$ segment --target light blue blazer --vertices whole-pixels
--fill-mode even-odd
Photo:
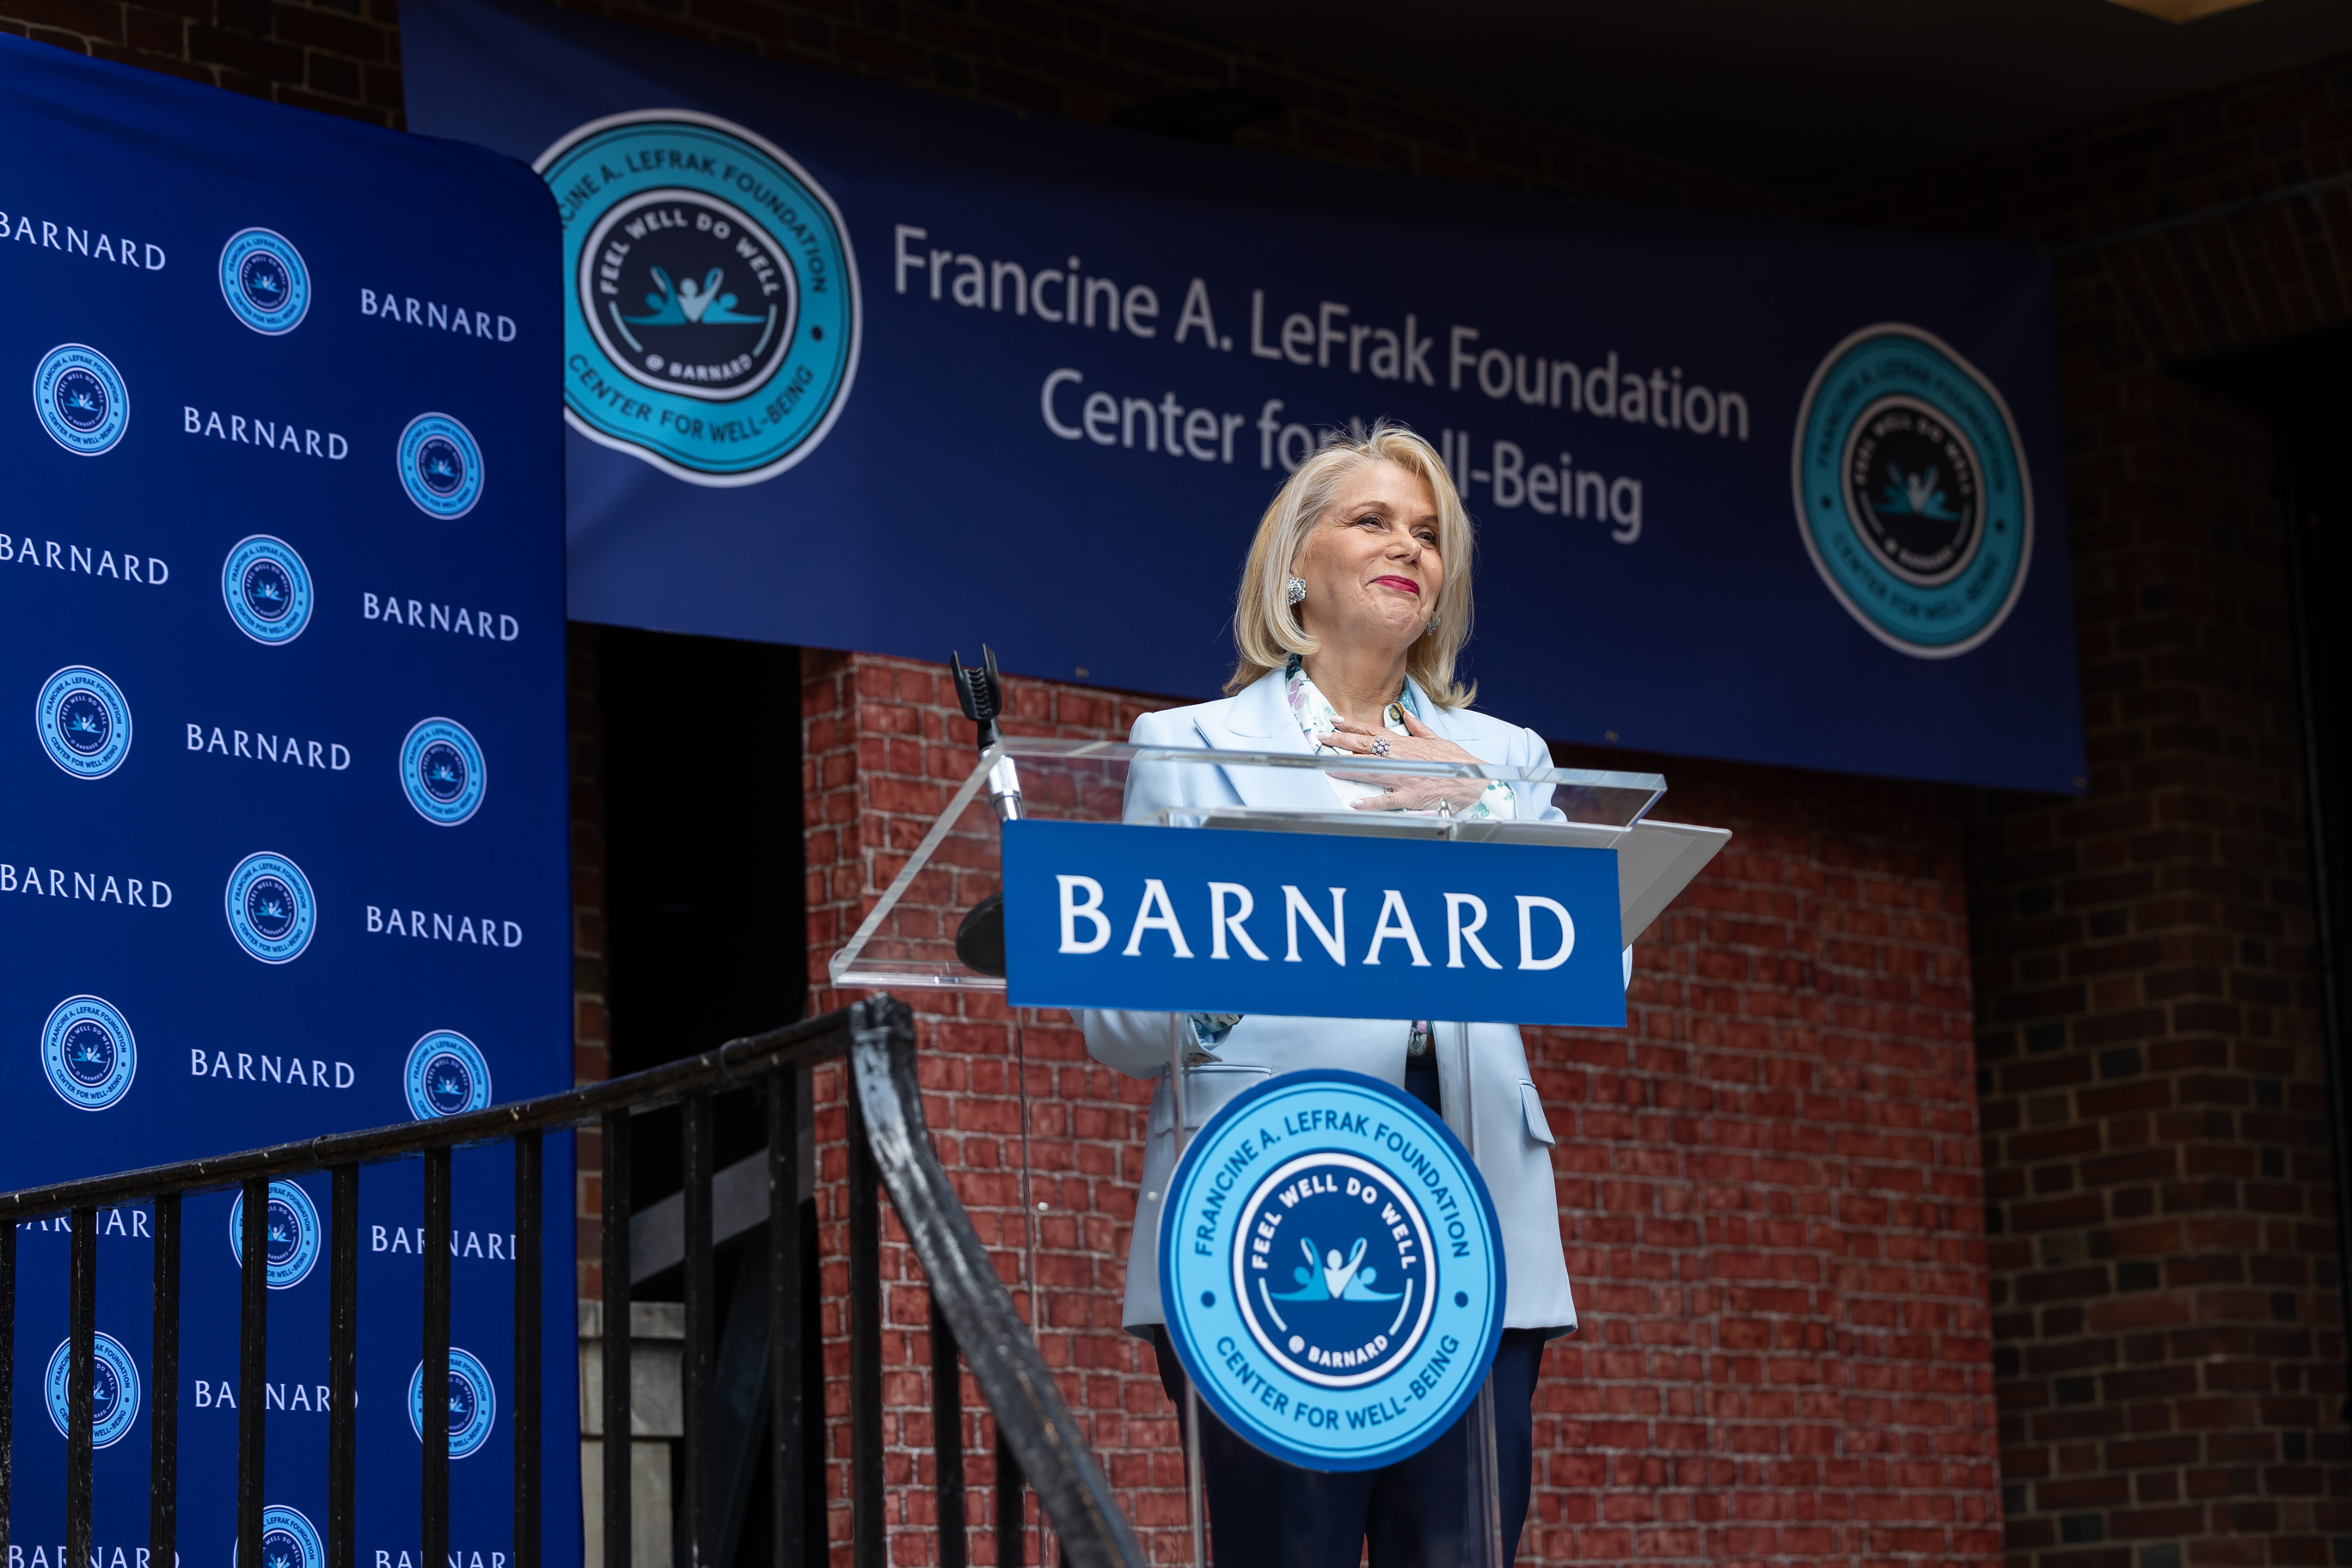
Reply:
[[[1468,1083],[1464,1083],[1463,1025],[1436,1023],[1434,1044],[1444,1104],[1472,1108],[1476,1163],[1498,1208],[1509,1280],[1505,1326],[1572,1332],[1577,1318],[1562,1247],[1550,1153],[1555,1140],[1530,1075],[1518,1029],[1509,1025],[1466,1025]],[[1240,1091],[1275,1073],[1315,1068],[1345,1068],[1402,1086],[1410,1021],[1251,1015],[1243,1018],[1213,1050],[1214,1064],[1194,1066],[1186,1075],[1187,1125],[1195,1129]],[[1162,1322],[1156,1260],[1160,1204],[1177,1155],[1169,1073],[1170,1020],[1166,1013],[1086,1010],[1078,1015],[1092,1057],[1125,1075],[1157,1079],[1150,1111],[1141,1188],[1129,1256],[1122,1321],[1131,1332]],[[1287,704],[1286,675],[1277,669],[1231,699],[1142,715],[1129,735],[1137,745],[1311,754],[1311,749]],[[1337,804],[1325,775],[1308,770],[1143,765],[1130,773],[1125,805],[1128,820],[1170,805],[1242,805],[1330,811]],[[1442,709],[1415,686],[1420,714],[1428,727],[1486,763],[1530,767],[1549,764],[1549,749],[1536,733],[1466,710]],[[1520,797],[1522,819],[1563,819],[1532,790]],[[1302,992],[1302,1012],[1317,999]]]

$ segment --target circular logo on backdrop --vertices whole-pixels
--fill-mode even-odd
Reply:
[[[42,1034],[44,1068],[54,1089],[68,1103],[84,1110],[103,1110],[119,1102],[129,1091],[136,1073],[136,1048],[132,1032],[123,1015],[109,1002],[92,995],[77,995],[61,1002],[48,1016]]]
[[[452,1345],[449,1353],[446,1424],[451,1459],[468,1458],[487,1442],[494,1426],[497,1404],[494,1386],[487,1367],[470,1352]],[[422,1443],[425,1427],[424,1370],[421,1361],[413,1375],[408,1394],[412,1426]]]
[[[466,822],[479,806],[486,785],[486,769],[481,751],[468,731],[456,721],[444,718],[428,718],[411,728],[400,750],[400,771],[404,788],[412,805],[428,820],[444,826]]]
[[[98,779],[113,773],[126,757],[131,742],[131,716],[121,689],[101,672],[89,667],[68,666],[54,673],[44,684],[37,699],[36,722],[44,749],[59,768],[77,778]]]
[[[120,374],[104,355],[86,345],[68,343],[53,348],[38,362],[33,382],[34,402],[43,426],[60,446],[79,455],[91,456],[107,452],[121,440],[127,427],[129,410],[127,390]]]
[[[405,492],[419,509],[438,519],[452,520],[465,516],[478,500],[483,483],[483,463],[480,448],[465,426],[446,414],[426,413],[413,419],[401,435],[396,452],[398,470]]]
[[[491,1099],[491,1077],[484,1054],[466,1037],[453,1031],[436,1030],[418,1039],[408,1057],[404,1076],[407,1096],[414,1116],[420,1121],[486,1109]]]
[[[296,1183],[276,1180],[269,1184],[267,1223],[267,1285],[271,1289],[286,1289],[302,1281],[313,1268],[321,1247],[321,1225],[311,1197]],[[243,1195],[241,1192],[232,1206],[229,1227],[232,1250],[240,1268],[243,1265]]]
[[[306,1516],[291,1507],[269,1505],[262,1512],[261,1552],[264,1568],[325,1568],[323,1546],[320,1535]],[[232,1565],[236,1560],[236,1544],[232,1542]]]
[[[248,327],[266,335],[280,335],[296,328],[305,317],[310,295],[309,274],[299,253],[286,237],[268,228],[249,227],[231,237],[220,256],[219,279],[224,297],[235,315]]]
[[[1280,1460],[1328,1472],[1379,1468],[1419,1452],[1444,1432],[1475,1396],[1499,1342],[1507,1282],[1499,1224],[1483,1181],[1461,1143],[1416,1100],[1380,1080],[1347,1071],[1310,1070],[1281,1075],[1236,1097],[1199,1131],[1171,1178],[1159,1237],[1161,1298],[1172,1345],[1202,1399],[1228,1426]]]
[[[310,884],[299,867],[283,856],[262,851],[247,857],[234,868],[225,892],[226,913],[232,933],[249,954],[268,963],[286,963],[299,955],[312,936],[317,909]]]
[[[289,642],[302,634],[311,612],[313,595],[310,576],[300,556],[282,539],[257,533],[238,541],[227,556],[223,568],[222,589],[228,613],[238,628],[258,642],[274,646]]]
[[[534,164],[558,196],[564,226],[566,417],[582,434],[693,483],[721,486],[757,483],[790,468],[821,443],[837,417],[856,374],[862,327],[858,279],[846,226],[829,195],[790,155],[740,125],[687,110],[650,110],[594,120],[560,139]]]
[[[1940,339],[1910,325],[1881,324],[1855,333],[1833,349],[1818,368],[1799,411],[1793,464],[1795,499],[1803,541],[1821,575],[1848,611],[1881,642],[1916,658],[1951,658],[1977,647],[1998,630],[2024,586],[2032,550],[2032,501],[2021,444],[2005,402],[1991,383]]]
[[[119,1442],[131,1429],[139,1411],[141,1384],[136,1364],[123,1346],[111,1336],[98,1331],[93,1337],[92,1394],[93,1447],[102,1449]],[[44,1377],[47,1408],[59,1435],[69,1436],[71,1340],[59,1342],[47,1363]]]

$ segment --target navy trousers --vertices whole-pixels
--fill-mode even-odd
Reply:
[[[1369,1542],[1369,1568],[1459,1568],[1475,1526],[1468,1495],[1469,1431],[1475,1406],[1426,1449],[1397,1464],[1373,1471],[1345,1473],[1310,1471],[1276,1460],[1236,1436],[1204,1407],[1201,1413],[1203,1475],[1216,1568],[1359,1568]],[[1532,1396],[1549,1332],[1543,1329],[1506,1329],[1492,1368],[1506,1568],[1512,1564],[1529,1507],[1532,1472]],[[1163,1327],[1154,1326],[1154,1342],[1161,1384],[1181,1413],[1185,1376]],[[1434,1060],[1422,1058],[1408,1063],[1405,1089],[1441,1115]]]
[[[1216,1568],[1358,1568],[1369,1542],[1370,1568],[1458,1568],[1475,1529],[1467,1487],[1471,1411],[1420,1454],[1382,1469],[1348,1473],[1317,1472],[1276,1461],[1235,1435],[1203,1406],[1201,1447]],[[1505,1330],[1493,1368],[1506,1564],[1512,1563],[1530,1503],[1532,1397],[1546,1340],[1543,1329]],[[1162,1327],[1154,1327],[1160,1382],[1181,1412],[1185,1376]]]

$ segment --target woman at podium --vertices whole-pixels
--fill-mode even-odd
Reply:
[[[1347,777],[1286,768],[1281,787],[1321,793],[1318,808],[1560,819],[1545,789],[1379,773],[1383,759],[1455,761],[1533,768],[1549,765],[1549,749],[1536,733],[1475,711],[1454,668],[1472,625],[1472,526],[1441,458],[1416,434],[1386,422],[1330,438],[1287,479],[1265,512],[1244,569],[1234,623],[1239,660],[1222,700],[1142,715],[1129,736],[1135,745],[1362,757],[1367,771]],[[1174,1025],[1185,1056],[1185,1121],[1195,1128],[1236,1094],[1275,1073],[1342,1068],[1397,1084],[1462,1131],[1500,1215],[1507,1274],[1505,1331],[1493,1369],[1504,1552],[1512,1555],[1530,1502],[1532,1396],[1546,1340],[1573,1331],[1577,1320],[1559,1235],[1549,1131],[1536,1097],[1518,1030],[1513,1026],[1340,1017],[1194,1015]],[[1294,1468],[1256,1450],[1202,1409],[1202,1465],[1217,1568],[1355,1568],[1368,1542],[1372,1568],[1463,1563],[1473,1512],[1468,1494],[1474,1409],[1433,1445],[1386,1469],[1332,1474]],[[1165,1332],[1155,1257],[1160,1204],[1178,1156],[1168,1015],[1095,1010],[1081,1015],[1090,1054],[1123,1074],[1157,1079],[1121,1321],[1155,1344],[1162,1383],[1181,1409],[1183,1373]],[[1130,820],[1166,806],[1244,805],[1270,768],[1137,768],[1126,806]]]

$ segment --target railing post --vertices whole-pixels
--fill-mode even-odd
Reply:
[[[713,1155],[711,1102],[707,1092],[689,1095],[681,1106],[684,1343],[681,1371],[684,1437],[684,1532],[688,1562],[682,1568],[715,1568],[712,1471],[716,1461],[714,1404],[716,1344],[712,1244],[711,1182]]]
[[[452,1155],[446,1146],[425,1151],[424,1157],[423,1327],[418,1423],[423,1457],[420,1509],[422,1559],[419,1568],[444,1568],[448,1560],[450,1298],[450,1251],[452,1233]]]
[[[966,1568],[968,1554],[963,1465],[960,1355],[954,1334],[934,1297],[929,1307],[936,1515],[940,1543],[938,1568]]]
[[[1025,1560],[1026,1529],[1024,1481],[1019,1463],[1007,1439],[1003,1418],[999,1416],[996,1423],[994,1495],[994,1530],[997,1550],[997,1568],[1023,1568]]]
[[[767,1079],[769,1216],[768,1225],[769,1315],[772,1431],[772,1568],[802,1568],[805,1525],[803,1419],[801,1250],[799,1196],[799,1068],[787,1066],[770,1070]]]
[[[631,1480],[630,1260],[629,1239],[631,1163],[629,1112],[617,1110],[605,1113],[601,1121],[602,1187],[601,1262],[603,1307],[602,1375],[604,1568],[632,1568]]]
[[[353,1568],[355,1554],[356,1422],[355,1416],[359,1240],[359,1168],[355,1163],[335,1166],[331,1173],[330,1238],[328,1486],[326,1568]]]
[[[0,1560],[4,1560],[10,1542],[9,1522],[12,1517],[15,1304],[17,1251],[18,1224],[13,1215],[0,1222]]]
[[[152,1205],[153,1260],[149,1405],[151,1463],[150,1538],[150,1564],[173,1564],[176,1560],[177,1433],[180,1302],[181,1194],[174,1192],[156,1195]]]
[[[261,1565],[265,1468],[269,1180],[259,1176],[242,1183],[239,1387],[237,1488],[237,1563]]]
[[[96,1210],[84,1206],[71,1210],[69,1245],[68,1429],[66,1479],[66,1525],[68,1562],[79,1566],[89,1563],[92,1530],[92,1468],[94,1428],[94,1367],[96,1266]]]
[[[541,1338],[543,1134],[531,1129],[515,1139],[515,1201],[517,1225],[515,1247],[513,1471],[514,1485],[512,1542],[515,1568],[541,1568],[541,1404],[542,1395]]]
[[[852,1552],[854,1568],[885,1568],[880,1352],[879,1211],[877,1173],[855,1073],[844,1075],[848,1124],[849,1337],[850,1342]]]

